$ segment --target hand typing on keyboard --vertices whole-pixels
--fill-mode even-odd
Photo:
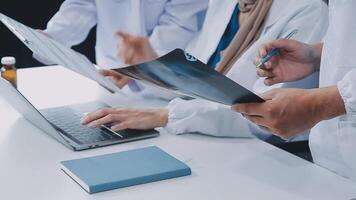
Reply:
[[[163,127],[167,125],[168,119],[168,109],[143,109],[121,108],[102,108],[83,117],[80,124],[86,125],[91,128],[96,128],[105,125],[111,124],[111,130],[116,132],[121,131],[127,129],[131,129],[146,130],[154,128]]]

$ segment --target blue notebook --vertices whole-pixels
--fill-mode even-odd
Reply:
[[[153,146],[150,147],[115,153],[92,157],[65,161],[61,161],[61,169],[67,174],[89,193],[95,193],[119,188],[167,179],[190,175],[192,170],[184,163],[178,160],[157,147]]]

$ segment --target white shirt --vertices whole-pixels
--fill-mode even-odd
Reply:
[[[356,16],[355,10],[356,6],[356,1],[352,0],[330,0],[329,5],[330,19],[330,26],[325,39],[322,55],[322,59],[320,73],[320,87],[324,87],[337,85],[346,107],[347,113],[352,113],[356,111],[356,64],[355,59],[356,55],[355,51],[356,47],[356,26],[355,22]],[[353,134],[342,134],[338,133],[338,118],[321,122],[312,129],[310,136],[310,146],[315,164],[319,165],[327,168],[343,176],[356,178],[356,153],[356,128]]]
[[[327,16],[328,14],[326,5],[318,0],[274,0],[267,19],[266,24],[258,41],[253,44],[235,64],[227,75],[231,79],[239,83],[245,87],[258,93],[273,88],[263,85],[263,78],[258,78],[253,61],[257,54],[259,48],[263,43],[283,37],[290,33],[294,29],[299,29],[300,34],[296,35],[295,39],[305,42],[319,42],[324,36],[327,29],[328,21]],[[198,99],[190,101],[185,101],[180,99],[176,99],[168,104],[169,116],[168,124],[165,129],[170,133],[179,134],[190,132],[198,132],[211,135],[225,137],[252,137],[256,134],[263,139],[271,135],[266,133],[255,125],[250,123],[238,113],[231,111],[230,107]],[[227,1],[211,0],[202,31],[190,44],[187,51],[206,63],[215,50],[224,31],[231,17],[231,15],[238,1],[236,0]],[[318,86],[318,73],[303,80],[291,83],[279,84],[272,87],[288,87],[311,88]]]
[[[199,13],[206,9],[208,2],[207,0],[66,0],[62,5],[60,9],[49,22],[45,32],[53,38],[68,46],[72,46],[80,43],[85,39],[92,28],[97,25],[96,59],[98,65],[107,68],[116,68],[124,65],[117,55],[117,47],[120,43],[120,38],[114,34],[118,31],[123,31],[131,34],[149,37],[150,43],[158,53],[166,53],[176,48],[185,48],[186,45],[196,33],[199,27],[198,21]]]

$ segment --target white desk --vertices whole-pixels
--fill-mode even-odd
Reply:
[[[356,184],[350,181],[263,142],[255,139],[221,139],[197,135],[174,136],[163,133],[157,138],[79,152],[73,152],[54,140],[22,118],[4,102],[0,99],[0,200],[62,200],[103,199],[107,200],[146,199],[175,199],[179,200],[188,199],[225,199],[338,199],[350,199],[356,197]],[[89,195],[59,169],[59,161],[132,149],[155,144],[192,167],[192,176],[141,185]],[[41,104],[45,107],[93,100],[97,98],[99,88],[92,82],[59,67],[19,70],[19,85],[21,90],[37,104]],[[68,92],[69,96],[60,96]],[[137,99],[138,105],[142,104]]]

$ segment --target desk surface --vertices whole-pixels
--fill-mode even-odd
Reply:
[[[0,130],[0,198],[8,200],[31,199],[37,200],[92,199],[119,200],[132,199],[180,199],[225,199],[351,199],[356,197],[356,184],[324,169],[256,139],[222,139],[198,135],[190,135],[176,136],[163,133],[157,138],[106,147],[78,152],[74,152],[66,148],[26,121],[0,98],[1,123]],[[155,145],[160,147],[172,155],[185,162],[191,167],[193,172],[191,176],[151,183],[89,195],[60,170],[59,162],[64,160],[104,154],[142,147]],[[65,69],[58,67],[28,69],[19,71],[19,88],[35,104],[46,107],[94,100],[101,96],[104,100],[107,96],[97,94],[105,94],[96,84]],[[120,103],[132,104],[132,100],[128,101],[122,98],[117,98]],[[142,105],[139,99],[134,105]]]

